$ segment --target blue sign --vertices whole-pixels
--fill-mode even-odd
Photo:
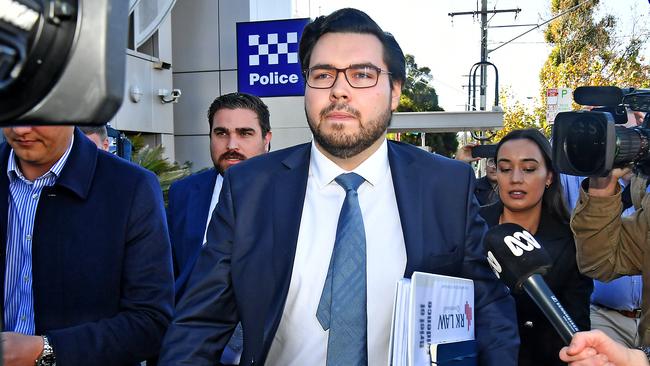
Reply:
[[[304,80],[301,74],[301,68],[298,56],[299,43],[304,26],[309,22],[308,18],[286,20],[237,23],[236,27],[237,33],[238,91],[255,95],[261,97],[284,96],[299,96],[304,95]]]

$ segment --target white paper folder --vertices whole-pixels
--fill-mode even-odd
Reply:
[[[405,278],[398,281],[396,291],[391,328],[389,351],[389,366],[431,366],[430,346],[438,344],[474,340],[474,288],[472,280],[461,278],[418,272],[414,272],[411,279]]]

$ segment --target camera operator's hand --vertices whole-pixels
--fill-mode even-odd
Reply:
[[[616,188],[618,185],[618,179],[631,172],[631,167],[626,167],[624,168],[616,168],[611,171],[606,177],[589,177],[589,187],[588,194],[591,196],[596,196],[601,197],[614,195],[616,192]]]
[[[470,143],[459,148],[457,151],[455,155],[455,159],[469,163],[477,161],[481,159],[480,157],[472,157],[472,149],[478,144],[472,143]]]

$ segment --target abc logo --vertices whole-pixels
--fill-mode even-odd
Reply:
[[[497,278],[500,278],[500,275],[502,271],[502,268],[500,264],[497,260],[494,255],[491,251],[487,251],[487,260],[489,264],[493,270]]]
[[[526,231],[516,232],[511,235],[505,237],[503,240],[506,245],[510,250],[512,254],[518,257],[522,255],[524,251],[529,252],[535,249],[540,249],[541,247],[532,235]]]

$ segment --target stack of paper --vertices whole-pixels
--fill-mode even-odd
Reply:
[[[397,284],[390,338],[389,365],[398,366],[430,366],[432,361],[430,350],[431,345],[472,340],[474,339],[474,292],[473,281],[461,278],[418,272],[414,272],[411,279],[401,279]]]

